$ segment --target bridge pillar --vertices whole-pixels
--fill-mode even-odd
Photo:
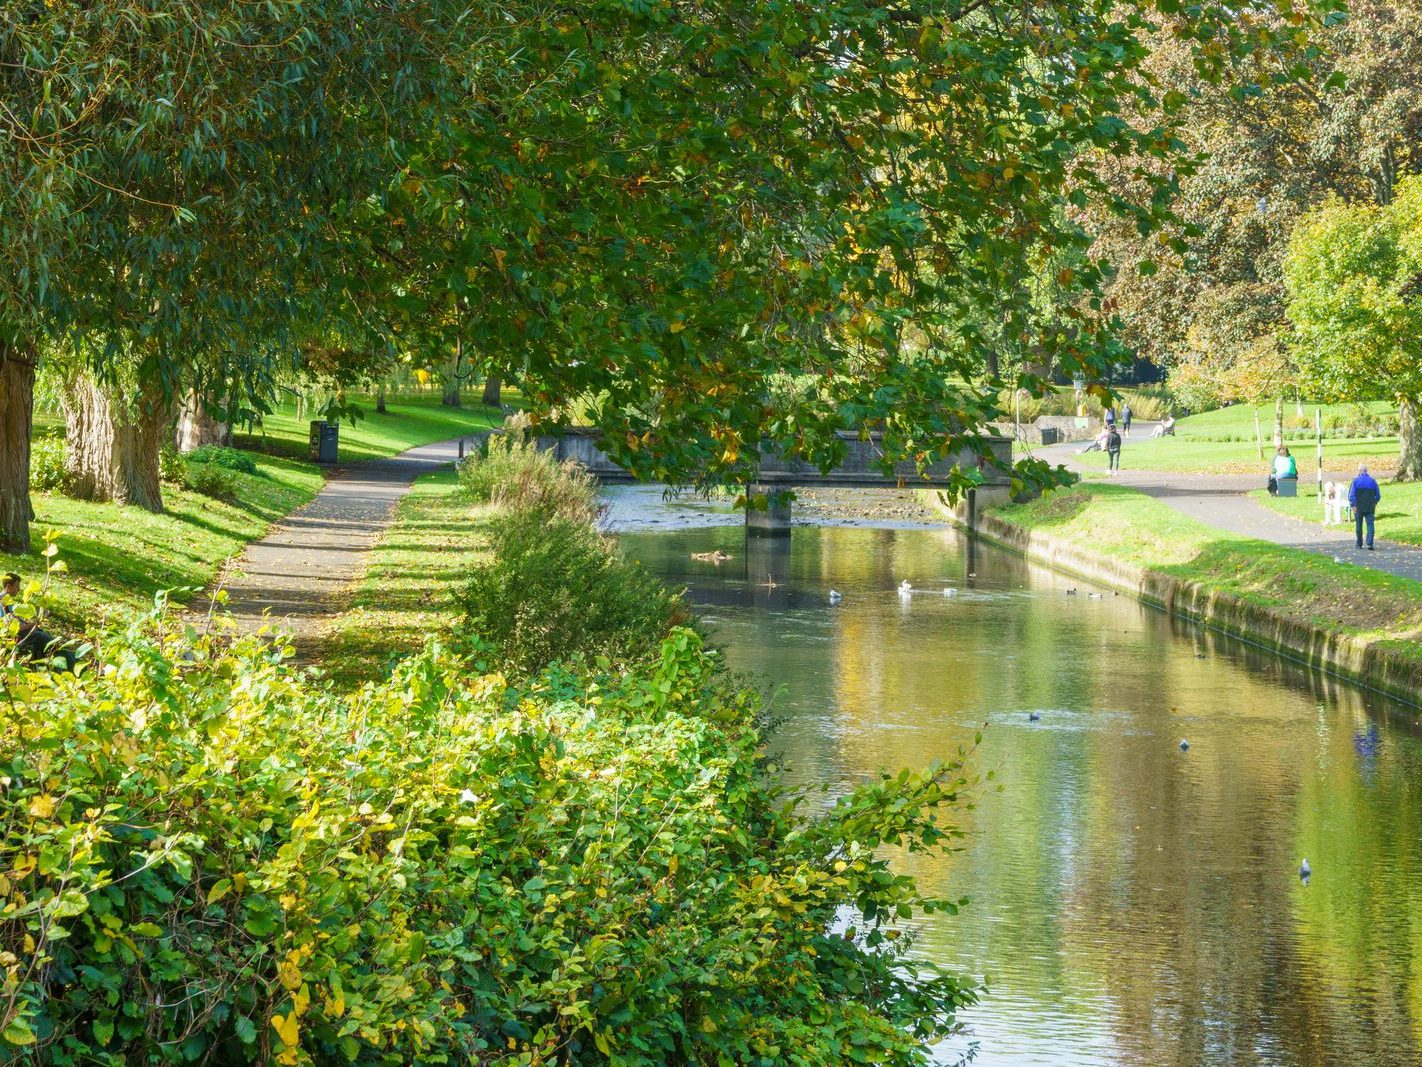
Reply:
[[[753,484],[747,487],[746,529],[748,533],[759,535],[788,536],[791,531],[791,504],[787,493],[770,486],[759,484]]]

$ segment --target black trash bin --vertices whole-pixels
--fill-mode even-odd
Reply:
[[[1058,443],[1059,430],[1054,427],[1043,427],[1040,429],[1041,441],[1042,446],[1054,445]]]
[[[338,455],[339,423],[320,421],[310,422],[309,457],[313,461],[324,464],[336,464]]]

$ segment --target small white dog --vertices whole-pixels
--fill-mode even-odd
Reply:
[[[1339,524],[1348,520],[1351,510],[1347,500],[1347,489],[1339,483],[1329,482],[1325,486],[1323,499],[1324,507],[1324,525]]]

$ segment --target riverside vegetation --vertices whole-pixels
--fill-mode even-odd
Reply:
[[[283,639],[194,631],[162,610],[91,636],[92,650],[78,676],[39,674],[16,662],[0,667],[0,824],[5,829],[0,881],[0,1032],[10,1057],[57,1063],[186,1062],[584,1064],[920,1064],[973,992],[963,980],[909,955],[898,924],[957,903],[928,897],[880,853],[950,849],[958,833],[944,818],[971,786],[962,761],[873,780],[811,817],[781,789],[762,754],[761,705],[682,617],[683,607],[591,529],[591,489],[526,446],[510,441],[494,459],[522,470],[524,491],[498,505],[489,551],[472,563],[462,622],[395,666],[388,679],[344,690],[291,666]],[[565,603],[605,604],[593,629]],[[48,592],[31,582],[26,604],[41,605]],[[478,486],[480,459],[466,467],[466,483]]]

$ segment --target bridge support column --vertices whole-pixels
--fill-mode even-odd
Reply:
[[[770,486],[752,483],[747,489],[746,528],[748,533],[757,535],[788,536],[791,531],[791,505],[787,493]]]

